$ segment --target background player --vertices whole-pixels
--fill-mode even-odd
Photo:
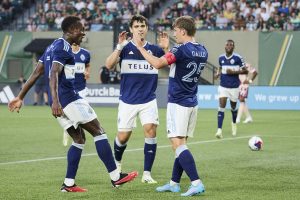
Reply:
[[[120,98],[118,113],[118,133],[114,143],[114,151],[117,164],[121,169],[121,162],[123,154],[127,146],[127,143],[131,135],[132,131],[136,126],[136,119],[138,114],[144,130],[145,139],[144,150],[144,170],[142,180],[143,183],[157,183],[151,176],[151,170],[155,158],[157,146],[156,131],[157,125],[159,124],[158,117],[158,111],[155,92],[157,87],[158,75],[158,70],[152,67],[143,57],[136,47],[136,43],[142,39],[144,48],[152,54],[159,57],[165,54],[162,48],[168,49],[168,46],[161,48],[155,45],[151,44],[145,40],[148,30],[148,20],[144,17],[140,15],[132,17],[129,25],[130,31],[132,34],[132,41],[126,37],[128,33],[124,31],[119,34],[119,39],[117,47],[113,53],[106,59],[106,66],[109,68],[113,68],[118,61],[120,63],[121,71]]]
[[[90,52],[87,50],[81,47],[75,43],[73,43],[72,46],[72,51],[74,55],[75,59],[75,78],[74,85],[75,89],[81,97],[85,98],[87,95],[86,80],[89,79],[90,75]],[[68,133],[64,130],[63,137],[63,145],[67,147],[69,137]]]
[[[78,17],[70,16],[64,19],[62,23],[63,37],[56,40],[47,48],[37,65],[34,71],[16,98],[9,102],[9,110],[13,112],[15,110],[19,112],[26,94],[36,81],[43,73],[50,74],[50,86],[52,98],[52,115],[57,118],[61,126],[65,128],[74,141],[69,150],[67,156],[67,171],[65,179],[61,189],[62,192],[86,192],[87,190],[76,185],[75,180],[82,151],[84,147],[85,140],[85,136],[81,129],[89,131],[94,138],[95,144],[99,158],[102,160],[110,176],[112,185],[116,187],[127,182],[132,180],[137,176],[137,172],[133,172],[128,174],[118,172],[108,140],[103,128],[101,126],[94,111],[85,100],[80,97],[74,90],[74,74],[75,62],[73,54],[71,50],[71,44],[75,43],[80,44],[84,35],[84,29]]]
[[[172,144],[172,147],[175,152],[175,161],[174,161],[172,177],[169,183],[155,189],[159,192],[165,192],[169,191],[174,192],[179,192],[180,190],[179,183],[184,170],[191,180],[191,185],[186,193],[182,193],[181,196],[191,196],[205,192],[204,186],[199,178],[194,159],[186,144],[188,137],[193,137],[193,133],[196,125],[198,106],[197,96],[198,86],[198,80],[202,71],[206,64],[208,56],[207,50],[201,44],[194,42],[194,37],[196,30],[195,22],[193,18],[189,16],[183,16],[176,19],[173,25],[174,37],[179,45],[172,48],[172,50],[165,55],[159,58],[149,53],[144,47],[142,41],[138,42],[138,48],[146,60],[153,66],[158,69],[167,66],[171,64],[169,78],[168,96],[167,115],[167,130],[168,136]],[[166,38],[168,36],[164,34]]]
[[[247,74],[248,72],[245,65],[243,58],[238,54],[233,52],[235,46],[234,41],[229,39],[225,45],[225,54],[220,55],[219,59],[219,63],[220,67],[215,77],[216,78],[220,77],[220,85],[218,89],[219,100],[218,119],[218,128],[215,136],[219,139],[223,137],[222,132],[222,128],[224,117],[224,112],[226,107],[227,99],[229,97],[230,101],[232,116],[232,135],[236,137],[237,131],[236,120],[237,114],[237,110],[236,106],[239,94],[239,84],[240,86],[239,74]]]
[[[248,107],[246,103],[246,100],[248,96],[249,90],[249,86],[253,81],[256,77],[258,73],[257,72],[255,68],[250,65],[251,64],[246,63],[245,66],[249,73],[248,75],[244,74],[240,74],[239,77],[241,83],[239,87],[239,99],[240,103],[237,116],[236,123],[239,123],[243,114],[245,114],[246,118],[243,122],[244,123],[248,123],[253,122],[253,119],[249,111]]]

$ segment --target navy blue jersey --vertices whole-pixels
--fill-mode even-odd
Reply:
[[[189,107],[193,107],[198,105],[197,97],[198,85],[198,80],[201,74],[201,72],[204,68],[206,64],[208,57],[208,53],[204,46],[198,43],[192,42],[188,42],[183,44],[175,46],[171,49],[170,53],[174,55],[175,58],[172,63],[170,70],[169,78],[168,97],[168,102],[178,104],[182,106]]]
[[[75,69],[76,67],[75,74],[75,90],[78,92],[86,88],[86,81],[84,73],[85,71],[86,65],[90,63],[90,52],[87,50],[83,48],[80,48],[78,52],[73,52],[75,57]]]
[[[60,104],[63,108],[72,102],[76,100],[81,98],[75,90],[74,88],[75,72],[75,63],[74,54],[72,53],[71,46],[67,41],[62,38],[59,38],[52,43],[47,49],[39,60],[39,61],[44,63],[44,74],[49,77],[51,72],[52,62],[56,62],[64,66],[63,69],[58,78],[58,96]],[[50,106],[52,104],[52,100],[48,102],[50,102]],[[47,93],[50,94],[50,91]]]
[[[220,55],[219,58],[219,64],[221,68],[221,72],[220,83],[221,86],[227,88],[238,88],[240,84],[239,75],[239,74],[234,75],[230,75],[225,72],[227,71],[225,70],[230,69],[234,71],[239,71],[240,69],[245,67],[245,64],[243,58],[239,55],[235,53],[233,53],[230,57],[226,57],[226,55],[224,54]]]
[[[120,100],[126,103],[131,104],[142,104],[151,101],[156,98],[155,92],[157,87],[158,75],[158,70],[156,69],[146,61],[132,40],[124,47],[120,55],[121,76],[120,95]],[[150,44],[147,41],[144,47],[148,52],[157,57],[160,57],[164,55],[164,51],[156,45]]]

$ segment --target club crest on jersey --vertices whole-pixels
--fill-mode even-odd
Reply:
[[[231,59],[230,62],[232,64],[234,64],[235,61],[233,60],[235,59]]]
[[[85,59],[85,58],[84,54],[82,54],[81,53],[80,58],[83,62]]]
[[[221,63],[224,64],[224,60],[222,60]]]

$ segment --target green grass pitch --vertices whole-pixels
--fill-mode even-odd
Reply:
[[[134,181],[118,189],[112,189],[109,178],[103,165],[97,157],[94,144],[91,136],[87,135],[87,141],[76,179],[77,184],[88,189],[87,193],[61,193],[59,189],[64,179],[66,168],[66,153],[68,148],[62,146],[62,131],[55,118],[53,118],[49,107],[42,107],[24,106],[20,113],[10,113],[4,104],[0,109],[0,200],[34,199],[41,200],[47,199],[51,200],[68,199],[110,199],[114,200],[149,199],[181,199],[180,194],[155,192],[156,187],[169,181],[171,173],[174,156],[165,132],[166,121],[165,116],[165,109],[160,109],[160,125],[158,129],[158,148],[155,162],[152,171],[152,176],[160,183],[156,185],[146,185],[141,183],[141,176],[143,169],[143,148],[144,142],[142,130],[139,121],[125,152],[122,165],[123,171],[138,170],[140,174]],[[224,139],[218,140],[214,137],[217,121],[216,110],[199,110],[197,127],[194,134],[194,138],[190,138],[188,146],[194,156],[198,171],[206,187],[206,193],[192,199],[214,200],[275,199],[300,199],[300,133],[299,129],[300,111],[252,111],[254,122],[250,124],[238,124],[238,134],[235,138],[231,136],[231,112],[226,109],[223,130]],[[116,124],[117,108],[94,107],[96,112],[109,137],[110,144],[112,144],[116,134]],[[262,151],[254,152],[248,149],[248,139],[253,135],[260,135],[265,143]],[[181,188],[184,193],[190,184],[188,177],[184,174],[181,181]]]

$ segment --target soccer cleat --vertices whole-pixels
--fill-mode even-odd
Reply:
[[[204,185],[201,183],[196,186],[191,185],[186,193],[182,193],[181,196],[193,196],[199,194],[206,192],[205,191]]]
[[[232,123],[232,135],[235,136],[236,136],[237,132],[237,127],[236,123]]]
[[[250,116],[250,118],[246,118],[243,122],[244,123],[249,123],[253,122],[253,120]]]
[[[87,192],[87,189],[85,189],[80,187],[75,184],[72,186],[66,186],[64,183],[61,188],[61,192]]]
[[[223,138],[222,133],[222,129],[218,128],[217,133],[215,135],[216,138],[221,139]]]
[[[156,184],[158,182],[156,181],[149,175],[143,175],[142,178],[141,182],[144,183],[152,184]]]
[[[119,187],[121,185],[131,181],[138,176],[138,172],[136,171],[134,171],[127,174],[128,173],[120,173],[120,178],[116,181],[111,180],[111,182],[114,188],[115,187]]]
[[[69,135],[65,130],[63,133],[63,146],[67,146],[68,145]]]
[[[164,185],[156,188],[156,191],[159,192],[173,192],[175,193],[180,192],[180,185],[178,184],[176,184],[172,186],[171,187],[170,183],[168,183]]]

